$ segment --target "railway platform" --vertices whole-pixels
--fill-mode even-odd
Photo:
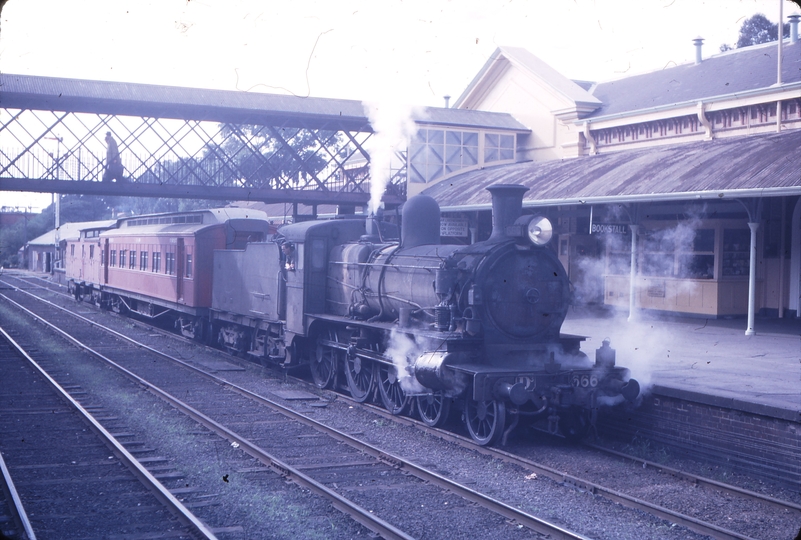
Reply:
[[[645,313],[630,322],[625,314],[591,309],[571,310],[563,326],[562,332],[589,336],[582,348],[591,357],[607,336],[617,352],[617,363],[630,369],[643,388],[638,404],[622,414],[599,414],[599,429],[615,437],[630,441],[639,437],[662,445],[672,451],[778,482],[794,489],[801,487],[801,320],[794,318],[758,318],[755,323],[756,335],[745,336],[746,319],[709,319],[671,316],[667,318]]]
[[[745,318],[710,319],[640,314],[636,321],[627,321],[627,315],[608,311],[571,309],[563,327],[563,332],[589,336],[582,349],[592,358],[604,338],[609,337],[617,353],[617,364],[629,368],[645,390],[661,392],[672,391],[672,395],[705,395],[710,403],[742,408],[747,412],[755,412],[801,422],[801,318],[772,318],[756,319],[756,335],[745,336]]]

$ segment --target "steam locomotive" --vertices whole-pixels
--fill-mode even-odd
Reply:
[[[147,305],[137,312],[168,310],[184,334],[213,341],[231,352],[288,368],[307,366],[318,388],[345,388],[356,401],[378,400],[395,415],[414,411],[430,426],[443,426],[454,406],[462,407],[464,421],[472,439],[481,446],[504,440],[523,418],[572,439],[581,439],[595,420],[598,407],[635,400],[640,387],[626,369],[615,366],[615,352],[605,340],[592,361],[579,349],[584,337],[559,333],[570,302],[569,282],[562,264],[547,245],[553,232],[547,219],[522,213],[523,185],[496,185],[489,188],[493,198],[493,231],[488,240],[467,246],[440,244],[440,209],[434,200],[423,195],[409,199],[403,207],[400,238],[395,225],[373,218],[354,217],[297,223],[281,227],[271,240],[216,246],[207,276],[195,278],[210,283],[210,304],[189,309],[178,299],[162,300],[146,290],[126,291],[100,284],[74,283],[73,288],[90,291],[99,303],[111,306]],[[239,220],[239,237],[248,229],[265,236],[265,226]],[[114,238],[116,228],[99,233],[100,240]]]

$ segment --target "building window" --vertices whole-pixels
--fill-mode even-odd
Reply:
[[[129,269],[135,269],[136,259],[136,253],[135,249],[130,251],[129,260]]]
[[[723,233],[722,266],[722,276],[727,277],[733,277],[748,276],[750,272],[750,230],[746,229],[724,229]]]
[[[419,129],[415,136],[409,151],[410,173],[410,181],[418,183],[428,183],[443,175],[444,155],[444,130]]]
[[[641,275],[660,277],[670,277],[690,279],[713,279],[715,262],[714,248],[715,242],[715,229],[701,229],[693,230],[688,227],[679,226],[678,228],[653,231],[647,234],[644,240],[640,271]]]
[[[605,235],[605,240],[607,252],[607,274],[612,275],[630,275],[631,267],[631,234],[610,234]]]
[[[142,271],[147,271],[148,267],[148,252],[144,251],[143,251],[141,252],[140,253],[140,265],[139,269]]]
[[[714,261],[715,229],[698,229],[695,232],[691,245],[691,251],[679,249],[678,260],[678,277],[694,279],[713,279],[714,275]]]
[[[485,133],[484,152],[484,163],[500,161],[514,160],[514,135],[509,135]]]
[[[171,275],[175,273],[175,253],[165,253],[165,273]]]
[[[161,252],[153,252],[152,267],[152,272],[156,273],[160,272],[160,266]]]
[[[192,265],[193,263],[192,258],[192,254],[187,254],[186,257],[186,266],[185,277],[188,278],[192,278],[192,271],[193,273]]]
[[[675,248],[673,240],[667,231],[657,231],[645,237],[640,273],[647,276],[670,277],[674,275],[674,266]]]
[[[427,129],[420,129],[412,139],[408,148],[409,181],[415,183],[429,183],[445,175],[457,173],[461,170],[482,165],[486,162],[510,161],[515,159],[515,134],[491,133],[476,131],[466,131]],[[484,150],[482,154],[479,145],[483,143]]]
[[[116,266],[116,260],[117,262],[116,255],[116,250],[112,250],[111,249],[110,254],[109,266]]]
[[[474,166],[478,164],[478,134],[473,132],[461,132],[447,131],[445,139],[445,160],[446,174],[452,173],[465,168]]]

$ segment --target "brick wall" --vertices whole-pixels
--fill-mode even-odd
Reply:
[[[599,432],[621,440],[630,441],[635,437],[642,438],[663,446],[669,451],[730,468],[735,471],[778,482],[792,489],[798,489],[801,484],[801,420],[799,411],[784,411],[756,405],[750,405],[751,410],[696,401],[692,396],[673,396],[655,392],[643,398],[641,406],[627,410],[602,410],[599,415]],[[711,396],[704,396],[709,401],[716,401]]]

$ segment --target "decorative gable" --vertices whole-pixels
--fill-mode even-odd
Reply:
[[[602,106],[602,102],[576,83],[566,78],[541,60],[524,49],[509,47],[499,47],[455,103],[456,108],[509,113],[532,131],[528,137],[520,138],[518,149],[518,160],[530,160],[555,159],[575,156],[579,146],[580,132],[572,125],[573,121],[587,116]]]

